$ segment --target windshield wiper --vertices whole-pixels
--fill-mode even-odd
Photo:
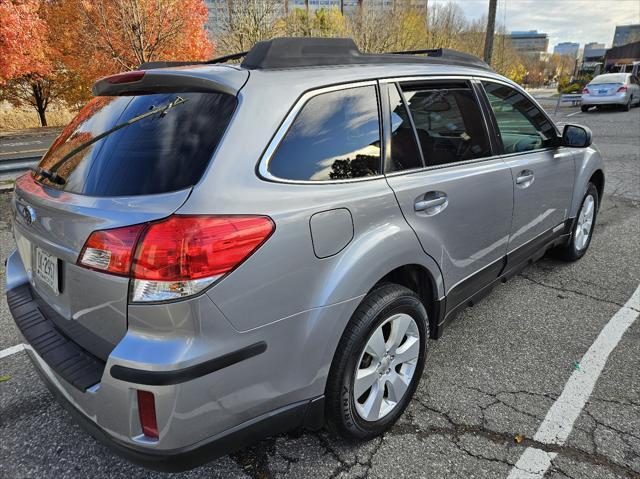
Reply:
[[[37,167],[31,168],[36,174],[53,182],[62,185],[66,183],[66,180],[57,174],[57,170],[70,158],[79,152],[98,141],[111,134],[125,127],[151,116],[158,114],[163,118],[168,111],[174,107],[189,101],[179,96],[172,101],[162,106],[156,108],[116,125],[110,129],[94,137],[87,141],[82,143],[65,155],[48,169]]]

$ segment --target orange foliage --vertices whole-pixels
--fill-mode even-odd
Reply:
[[[65,11],[63,17],[77,16],[82,25],[75,37],[67,38],[66,61],[70,67],[93,79],[119,71],[136,69],[142,62],[164,60],[200,60],[210,58],[213,53],[213,47],[207,38],[204,26],[207,19],[207,9],[203,0],[57,0]]]
[[[40,0],[0,0],[0,86],[9,80],[28,74],[46,74],[50,67],[46,55],[47,48],[46,39],[47,26],[38,15]]]

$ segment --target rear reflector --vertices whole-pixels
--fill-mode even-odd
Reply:
[[[155,440],[159,438],[155,406],[155,399],[153,393],[147,391],[137,390],[138,409],[140,424],[144,435]]]
[[[105,80],[110,84],[117,84],[130,83],[135,82],[140,80],[144,77],[145,71],[131,71],[122,73],[121,73],[106,77]]]
[[[583,94],[589,94],[590,92],[588,88],[584,88],[582,91]]]
[[[158,222],[108,230],[97,231],[91,234],[81,253],[78,264],[82,266],[112,274],[127,275],[133,279],[131,286],[131,301],[136,302],[173,300],[196,294],[238,266],[266,241],[275,229],[271,218],[263,216],[188,216],[174,215]]]

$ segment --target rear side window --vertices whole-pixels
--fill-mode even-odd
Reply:
[[[434,166],[491,156],[490,146],[481,111],[474,94],[467,82],[453,83],[418,85],[402,85],[403,92],[412,116],[426,166]]]
[[[391,172],[419,168],[423,166],[422,161],[409,115],[404,103],[395,85],[390,85],[389,89],[391,137],[391,154],[389,160],[389,164],[385,164],[385,172]]]
[[[366,177],[380,174],[380,130],[378,104],[375,86],[367,86],[346,89],[320,94],[310,99],[303,107],[268,163],[268,171],[276,177],[283,179],[313,181],[346,179]]]
[[[504,146],[505,153],[516,153],[534,150],[554,146],[557,136],[555,127],[537,107],[521,93],[508,86],[490,82],[482,82],[497,123],[500,137]]]
[[[183,189],[194,185],[200,179],[229,123],[236,105],[236,98],[228,94],[207,93],[166,93],[123,97],[97,97],[84,107],[53,144],[39,166],[55,172],[66,181],[64,185],[55,184],[45,179],[38,180],[50,186],[70,192],[93,196],[129,196],[155,194]],[[63,161],[64,157],[83,143],[122,123],[133,119],[142,114],[175,101],[178,96],[185,101],[169,109],[164,114],[158,113],[119,129]]]

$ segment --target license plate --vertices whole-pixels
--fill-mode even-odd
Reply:
[[[58,284],[58,259],[37,247],[36,249],[36,264],[35,273],[38,278],[52,289],[57,294],[59,293]]]
[[[605,94],[607,94],[607,91],[609,90],[598,90],[598,93],[602,95]]]

